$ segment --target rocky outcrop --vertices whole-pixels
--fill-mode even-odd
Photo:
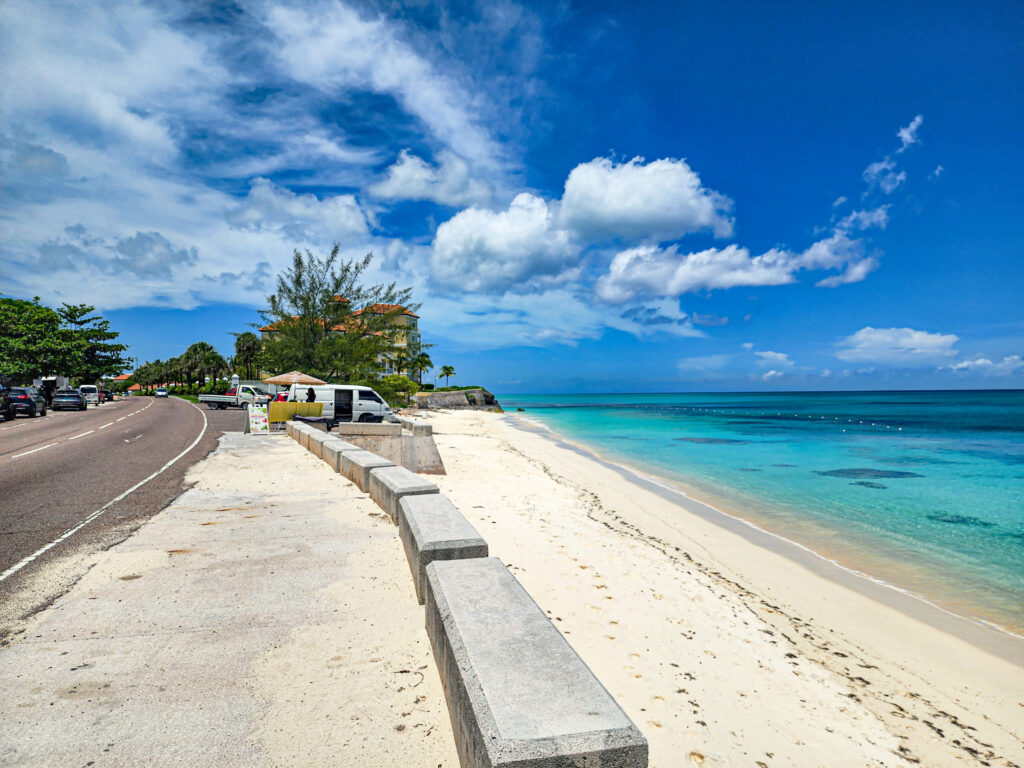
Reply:
[[[418,408],[428,409],[474,408],[491,411],[502,412],[500,405],[492,393],[483,388],[466,390],[422,392],[416,393],[416,404]]]

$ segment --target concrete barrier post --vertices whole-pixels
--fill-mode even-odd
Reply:
[[[326,463],[336,472],[341,472],[342,468],[342,454],[347,451],[360,450],[357,446],[332,436],[331,436],[321,444],[321,458]]]
[[[425,602],[426,568],[432,561],[488,557],[488,545],[478,533],[446,496],[439,494],[405,496],[399,500],[398,509],[399,531],[412,574],[419,604]]]
[[[604,768],[647,768],[648,746],[645,738],[506,567],[495,558],[434,561],[427,566],[426,624],[446,695],[462,768],[559,768],[597,766]]]
[[[437,485],[400,466],[376,468],[370,471],[369,488],[370,496],[391,518],[394,523],[398,525],[398,503],[401,498],[412,495],[435,494],[439,492]]]
[[[370,470],[380,467],[394,466],[393,462],[364,450],[355,450],[342,453],[342,474],[364,492],[369,492]]]

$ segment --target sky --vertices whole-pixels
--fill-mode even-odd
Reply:
[[[623,3],[185,1],[76,3],[6,0],[0,7],[0,295],[96,305],[141,361],[172,357],[200,339],[230,355],[236,333],[251,330],[295,248],[323,254],[338,242],[346,259],[375,254],[369,280],[412,286],[431,358],[457,370],[451,383],[481,384],[499,393],[994,388],[1024,387],[1024,16],[1014,2],[720,2]]]

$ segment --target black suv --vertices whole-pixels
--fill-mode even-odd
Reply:
[[[15,412],[10,392],[6,387],[0,384],[0,418],[12,421],[15,417]]]
[[[27,413],[30,417],[45,416],[47,411],[46,401],[36,389],[28,387],[10,388],[10,394],[14,411]]]

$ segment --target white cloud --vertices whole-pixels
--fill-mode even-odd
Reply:
[[[931,178],[938,178],[945,170],[943,166],[939,164],[930,175]]]
[[[419,119],[435,138],[481,167],[495,168],[503,154],[500,144],[492,139],[476,117],[483,105],[452,77],[440,72],[401,37],[399,29],[384,18],[362,19],[356,10],[338,4],[331,6],[318,6],[315,12],[298,8],[272,7],[266,15],[266,26],[277,35],[277,55],[283,69],[295,80],[311,85],[331,95],[340,96],[352,89],[365,89],[393,96],[405,110]]]
[[[728,198],[703,186],[699,177],[684,160],[662,159],[645,164],[642,158],[635,158],[627,163],[617,164],[606,158],[598,158],[573,168],[566,181],[560,212],[562,226],[573,229],[586,239],[646,239],[658,241],[672,240],[700,230],[711,230],[717,237],[729,237],[732,233],[734,221],[727,215],[733,205]]]
[[[496,213],[475,207],[464,210],[438,227],[430,260],[430,286],[439,293],[466,292],[496,293],[533,291],[545,285],[553,285],[575,276],[578,263],[578,248],[568,233],[556,226],[549,205],[542,199],[526,192],[515,197],[507,210]]]
[[[457,207],[488,204],[492,196],[492,189],[487,183],[472,177],[468,164],[452,152],[444,151],[439,154],[440,166],[432,166],[406,149],[401,152],[397,162],[387,169],[386,178],[369,187],[369,191],[379,198],[397,200],[429,200],[445,205]]]
[[[755,345],[751,342],[746,342],[742,344],[741,343],[742,348],[746,350],[752,350]]]
[[[959,340],[957,335],[926,332],[907,328],[875,328],[868,326],[839,342],[836,357],[846,361],[888,364],[897,367],[910,367],[933,362],[956,355],[953,345]]]
[[[869,189],[879,186],[885,194],[890,194],[906,181],[906,173],[902,171],[896,172],[896,164],[887,156],[882,160],[870,164],[863,173],[863,178],[868,183]]]
[[[733,244],[722,249],[712,248],[694,253],[680,254],[675,244],[663,249],[648,244],[618,252],[613,259],[608,270],[596,283],[596,291],[599,297],[610,303],[620,303],[635,299],[678,296],[688,292],[747,286],[765,286],[789,284],[796,281],[795,272],[802,270],[826,270],[846,267],[844,273],[818,283],[827,287],[861,279],[877,265],[873,259],[863,258],[861,241],[851,240],[841,233],[836,233],[799,253],[775,249],[755,257],[745,248]]]
[[[832,203],[832,207],[836,208],[842,205],[847,202],[847,198],[844,196],[840,196]]]
[[[275,185],[267,179],[258,178],[253,181],[247,196],[241,200],[239,206],[227,212],[226,217],[230,226],[257,232],[266,231],[278,232],[297,242],[337,241],[348,244],[353,238],[366,239],[370,233],[367,220],[353,195],[339,195],[320,199],[311,194],[300,195]]]
[[[918,113],[913,119],[909,125],[899,128],[897,135],[901,142],[901,146],[896,153],[901,153],[910,146],[919,142],[917,132],[923,122],[923,116]]]
[[[846,232],[877,227],[884,230],[889,221],[888,211],[891,205],[882,205],[874,209],[853,211],[840,220],[835,229]]]
[[[778,378],[782,377],[785,375],[783,372],[776,370],[769,370],[760,377],[762,380],[767,381]]]
[[[771,351],[758,351],[753,353],[762,359],[758,361],[759,365],[766,367],[790,368],[794,365],[793,361],[789,359],[788,354]]]
[[[945,368],[957,372],[977,372],[987,376],[1006,376],[1024,368],[1024,359],[1019,355],[1005,356],[1001,361],[994,361],[988,358],[980,357],[975,359],[960,361]]]

